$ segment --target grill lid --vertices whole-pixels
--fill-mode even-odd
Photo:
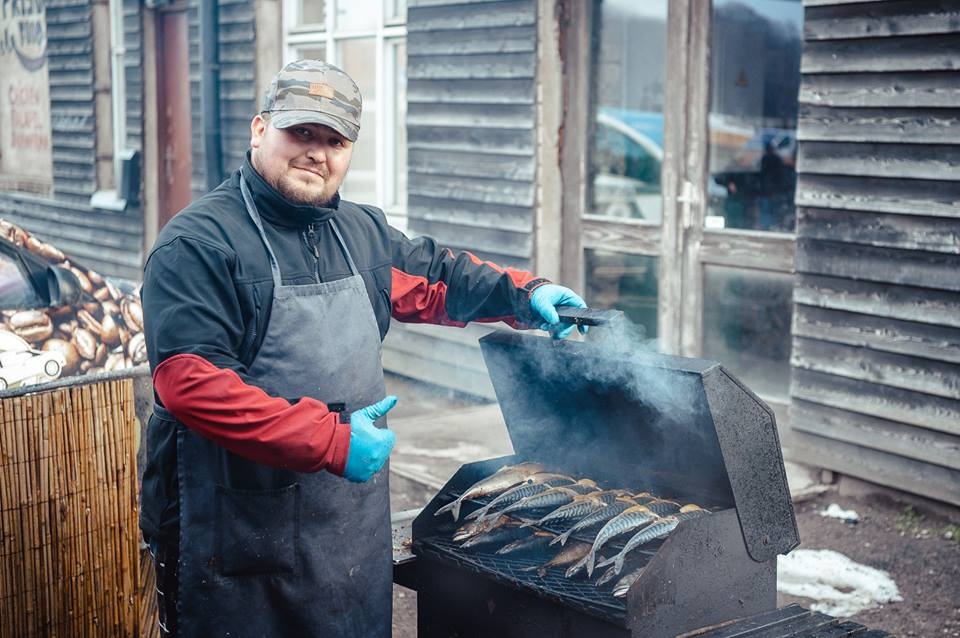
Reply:
[[[496,332],[481,338],[481,348],[515,452],[520,459],[537,461],[614,486],[645,488],[715,506],[736,506],[747,551],[755,561],[766,561],[800,544],[773,411],[718,363],[625,349],[613,339],[583,342],[559,341],[527,334]]]

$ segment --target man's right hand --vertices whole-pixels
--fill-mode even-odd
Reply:
[[[352,413],[350,420],[351,430],[349,450],[343,476],[352,482],[365,482],[380,470],[389,456],[395,443],[395,435],[391,430],[375,428],[374,422],[389,412],[397,403],[397,396],[389,396],[379,402]]]

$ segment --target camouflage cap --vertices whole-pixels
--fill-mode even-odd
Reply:
[[[359,132],[362,103],[361,94],[355,82],[342,70],[331,64],[317,60],[302,59],[286,64],[272,81],[264,96],[262,112],[270,112],[273,125],[278,128],[287,128],[300,124],[311,123],[329,126],[351,141],[356,141]]]

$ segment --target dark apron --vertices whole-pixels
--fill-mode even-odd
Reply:
[[[308,474],[276,469],[245,460],[178,424],[177,438],[180,511],[179,635],[185,637],[388,637],[391,629],[392,585],[388,474],[386,466],[367,483],[355,484],[324,471]],[[269,325],[261,347],[248,373],[254,383],[271,395],[289,398],[313,397],[329,404],[342,403],[348,413],[372,404],[385,397],[379,331],[364,283],[333,220],[329,221],[349,263],[352,276],[337,281],[286,287],[244,178],[240,185],[248,213],[257,227],[270,259],[274,289]]]

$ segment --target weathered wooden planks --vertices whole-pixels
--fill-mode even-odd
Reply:
[[[906,144],[809,141],[801,145],[798,160],[799,170],[806,173],[876,177],[899,179],[960,180],[960,146],[944,145],[933,154],[928,146],[916,144],[911,140]]]
[[[791,422],[794,429],[854,444],[866,445],[873,449],[946,467],[955,470],[960,470],[960,437],[902,423],[868,416],[846,410],[824,406],[801,400],[795,400],[791,405]]]
[[[529,268],[532,261],[536,163],[536,133],[537,3],[532,0],[485,2],[454,0],[416,0],[409,3],[407,15],[407,72],[408,224],[411,234],[429,234],[449,248],[465,250],[504,265]],[[412,326],[395,325],[384,345],[384,368],[428,382],[493,396],[476,343],[477,333]],[[468,343],[452,342],[451,332],[472,337]]]
[[[960,365],[960,329],[911,321],[904,321],[868,313],[857,313],[798,304],[795,309],[793,331],[794,336],[818,339],[832,343],[860,347],[874,351],[888,352]]]
[[[943,217],[960,218],[960,183],[945,179],[933,180],[906,180],[852,176],[826,175],[799,173],[796,193],[797,206],[805,206],[890,213]]]
[[[878,351],[868,348],[802,337],[793,339],[793,348],[791,362],[794,368],[831,374],[879,386],[885,389],[897,388],[960,401],[960,367],[950,362],[942,362],[903,354]],[[927,400],[925,396],[917,399]]]
[[[843,474],[857,476],[879,484],[915,493],[926,497],[960,505],[960,472],[937,465],[867,448],[861,445],[854,445],[832,438],[795,431],[789,452],[789,459],[836,471]]]
[[[938,0],[855,3],[840,0],[807,0],[798,133],[797,246],[791,394],[792,458],[953,503],[960,503],[960,225],[960,71],[960,4]]]
[[[960,6],[950,0],[903,0],[868,4],[858,1],[854,6],[825,6],[841,3],[818,0],[807,0],[804,23],[804,36],[807,41],[888,36],[911,36],[960,32]]]
[[[960,255],[940,252],[927,252],[897,249],[800,237],[795,268],[800,272],[861,280],[898,284],[960,292]]]
[[[798,210],[798,233],[806,238],[838,241],[901,249],[956,254],[960,254],[960,219],[941,218],[805,207]]]
[[[956,70],[915,74],[901,72],[891,73],[855,72],[836,74],[825,73],[804,75],[799,94],[800,103],[805,104],[842,107],[898,108],[907,107],[932,108],[955,108],[960,98],[960,74]]]
[[[879,72],[930,71],[956,70],[960,55],[960,33],[926,35],[922,38],[897,36],[829,41],[806,41],[801,68],[804,73]]]
[[[849,310],[861,313],[956,327],[960,327],[960,295],[946,291],[935,291],[905,286],[891,286],[831,277],[799,276],[795,285],[794,292],[794,302],[830,308]]]

